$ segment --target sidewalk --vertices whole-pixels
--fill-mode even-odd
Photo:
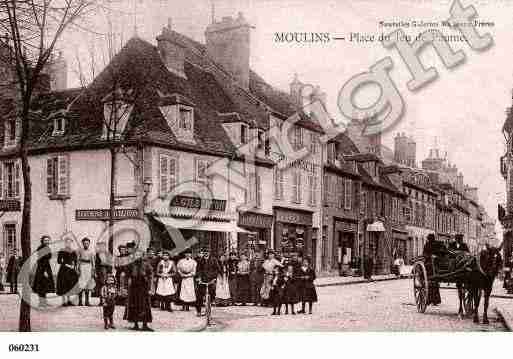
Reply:
[[[98,302],[98,298],[93,298],[91,302],[93,306],[87,307],[59,307],[43,311],[35,309],[31,309],[31,324],[33,332],[39,332],[48,331],[57,332],[61,331],[64,332],[103,331],[102,307],[97,306]],[[199,331],[204,329],[205,321],[204,317],[200,318],[196,317],[196,313],[193,307],[190,312],[184,312],[175,307],[176,310],[172,313],[163,311],[156,309],[152,309],[153,321],[150,326],[156,331]],[[7,295],[0,295],[0,332],[11,331],[17,331],[18,328],[19,306],[20,299],[18,295],[5,294]],[[124,308],[117,305],[114,316],[114,324],[117,329],[105,332],[128,332],[131,325],[126,321],[123,320]],[[56,304],[50,298],[49,303],[52,305]]]
[[[367,280],[360,276],[355,277],[351,276],[336,276],[332,277],[320,277],[315,280],[315,285],[318,287],[322,287],[335,286],[355,284],[365,283],[369,282]],[[402,279],[395,275],[391,274],[385,275],[373,275],[372,278],[374,282],[391,280]]]
[[[492,297],[490,300],[490,308],[496,310],[499,315],[503,318],[505,326],[507,327],[509,331],[513,331],[513,294],[507,294],[505,289],[503,287],[503,282],[498,280],[494,281],[494,287],[492,291]],[[494,298],[493,296],[499,296]]]

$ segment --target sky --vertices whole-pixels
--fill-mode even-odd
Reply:
[[[494,45],[486,51],[476,52],[464,42],[450,42],[453,51],[462,50],[466,56],[466,62],[452,69],[446,69],[434,51],[428,48],[422,52],[421,58],[426,67],[434,66],[440,75],[434,82],[414,92],[409,91],[406,84],[410,79],[408,69],[395,49],[385,49],[379,41],[360,43],[347,41],[350,33],[374,34],[389,33],[394,29],[379,27],[379,21],[413,21],[440,22],[449,18],[450,0],[316,0],[192,0],[112,0],[112,12],[98,14],[90,23],[88,32],[74,31],[66,35],[59,45],[70,62],[70,85],[77,85],[75,58],[87,56],[91,43],[98,43],[100,36],[93,34],[106,32],[106,18],[110,19],[121,43],[136,35],[153,43],[163,27],[170,21],[174,30],[204,43],[204,30],[214,17],[218,21],[224,16],[236,16],[240,10],[254,28],[251,33],[251,67],[267,81],[286,92],[295,72],[301,81],[320,86],[327,95],[328,109],[333,119],[341,116],[336,104],[339,91],[352,76],[365,71],[384,57],[390,56],[394,64],[390,74],[405,102],[405,113],[398,125],[384,134],[384,144],[393,149],[393,136],[398,132],[405,132],[417,141],[417,163],[425,158],[436,142],[442,152],[447,151],[450,162],[457,165],[468,185],[479,187],[479,197],[489,214],[495,219],[497,212],[497,203],[505,202],[505,183],[499,172],[499,158],[504,152],[504,138],[501,132],[506,108],[512,104],[513,72],[513,16],[513,0],[462,0],[462,6],[474,5],[478,14],[477,20],[495,23],[493,27],[479,27],[480,34],[489,33],[494,40]],[[275,32],[329,32],[331,37],[344,36],[346,40],[312,43],[281,43],[275,41]],[[411,27],[404,32],[415,35],[427,29]],[[371,92],[361,97],[362,104],[372,103]]]

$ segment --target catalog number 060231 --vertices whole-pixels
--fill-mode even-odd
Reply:
[[[9,349],[8,347],[9,352],[39,352],[39,345],[37,344],[9,344]]]

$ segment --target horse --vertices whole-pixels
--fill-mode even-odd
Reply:
[[[459,302],[459,309],[458,313],[461,317],[463,313],[462,305],[463,299],[463,287],[468,288],[470,292],[471,299],[473,306],[473,319],[474,323],[479,323],[479,315],[478,311],[481,298],[481,291],[484,292],[483,324],[489,324],[487,312],[488,312],[489,300],[495,278],[502,267],[502,257],[500,252],[502,245],[498,247],[494,247],[487,244],[485,249],[480,252],[479,256],[469,265],[468,269],[461,274],[461,279],[457,282]]]

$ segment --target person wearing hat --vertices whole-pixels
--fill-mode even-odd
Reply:
[[[178,273],[181,277],[179,294],[179,299],[183,306],[181,310],[189,311],[190,305],[196,303],[197,300],[195,291],[194,278],[196,276],[197,266],[197,262],[192,257],[192,253],[190,249],[189,249],[184,252],[184,257],[178,261],[177,268]]]
[[[18,257],[16,249],[14,248],[11,253],[7,266],[6,279],[10,284],[10,293],[12,294],[17,293],[18,276],[21,266],[21,258]]]
[[[128,264],[129,260],[128,253],[126,245],[118,245],[118,249],[119,255],[115,259],[115,265],[116,273],[115,277],[117,285],[117,304],[122,305],[126,305],[126,299],[128,295]]]
[[[124,319],[133,324],[132,330],[139,330],[139,322],[142,322],[142,331],[154,331],[147,324],[152,322],[151,301],[150,296],[151,284],[153,280],[153,273],[152,266],[137,253],[135,243],[130,243],[126,246],[133,253],[129,256],[130,260],[128,267],[128,294],[127,303],[125,308]]]
[[[78,275],[76,270],[77,266],[77,255],[75,251],[72,247],[74,240],[68,236],[65,240],[64,248],[59,251],[58,254],[57,262],[60,266],[57,276],[57,282],[56,295],[62,296],[63,306],[69,306],[73,305],[71,301],[71,294],[75,295],[77,293],[71,293],[72,290],[78,282]]]
[[[153,272],[153,273],[157,273],[159,263],[161,262],[162,256],[157,257],[155,254],[155,250],[151,247],[148,247],[146,251],[145,258],[146,261],[152,266]],[[151,292],[151,299],[152,307],[154,308],[158,307],[159,302],[158,297],[158,295],[156,295],[156,291],[158,279],[157,275],[156,277],[155,275],[152,285],[150,292]]]
[[[95,258],[95,254],[94,250],[90,247],[91,242],[89,238],[85,237],[82,240],[82,248],[79,249],[78,257],[79,269],[80,276],[79,279],[79,286],[80,290],[79,297],[79,306],[83,305],[82,299],[85,294],[85,306],[89,306],[90,304],[89,300],[91,291],[95,288],[95,281],[93,276],[94,270]]]
[[[260,295],[264,304],[269,304],[270,294],[272,288],[272,284],[274,273],[275,267],[283,267],[283,264],[275,258],[275,255],[273,251],[269,251],[267,255],[267,259],[263,262],[262,267],[264,271],[264,281],[261,288]]]
[[[196,296],[197,298],[196,307],[197,315],[201,317],[201,309],[203,305],[207,289],[211,298],[214,299],[216,298],[216,282],[217,278],[220,271],[219,264],[218,260],[210,255],[210,252],[208,248],[204,248],[202,251],[203,254],[201,258],[198,262],[197,269],[197,277],[196,279],[198,283]],[[208,290],[206,284],[204,285],[201,283],[208,283]]]
[[[238,264],[239,260],[237,257],[237,252],[231,251],[229,255],[229,258],[227,262],[228,266],[228,279],[230,295],[232,304],[235,304],[236,298],[238,297],[237,290],[237,276]]]
[[[157,279],[156,294],[160,302],[160,309],[172,312],[172,306],[171,301],[176,292],[173,280],[173,277],[176,271],[176,267],[174,262],[170,258],[169,252],[163,252],[163,257],[157,267],[157,271],[156,275]]]
[[[33,283],[33,291],[39,296],[39,304],[42,308],[48,306],[46,298],[47,293],[55,292],[55,285],[50,261],[52,256],[49,245],[51,240],[48,235],[43,235],[41,238],[41,243],[37,249],[38,258]]]

